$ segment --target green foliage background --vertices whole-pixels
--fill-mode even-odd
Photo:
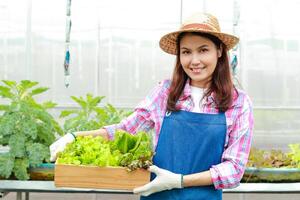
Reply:
[[[9,146],[9,152],[0,154],[0,177],[8,178],[12,175],[21,180],[26,180],[30,178],[28,172],[29,167],[35,167],[45,162],[49,162],[50,153],[48,148],[55,140],[57,135],[62,135],[68,132],[91,130],[95,130],[107,125],[118,123],[125,117],[132,113],[129,111],[119,110],[110,104],[108,104],[102,108],[99,105],[105,96],[97,96],[95,97],[91,94],[87,94],[86,98],[71,96],[72,99],[79,105],[79,109],[65,110],[61,112],[60,117],[64,119],[63,130],[56,120],[51,116],[47,110],[55,107],[57,105],[50,101],[39,103],[33,98],[37,95],[45,92],[50,88],[44,87],[38,87],[38,82],[34,82],[29,80],[23,80],[18,83],[14,81],[6,80],[2,80],[3,85],[0,85],[0,97],[8,100],[9,104],[0,104],[0,109],[1,113],[0,120],[0,146]]]

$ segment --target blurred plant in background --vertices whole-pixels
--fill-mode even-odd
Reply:
[[[85,98],[72,96],[71,97],[80,107],[79,109],[67,110],[63,110],[60,115],[61,118],[65,118],[64,126],[64,131],[67,132],[81,131],[98,129],[104,126],[104,125],[108,125],[118,123],[124,118],[131,114],[131,111],[120,110],[116,109],[113,105],[109,104],[103,107],[98,107],[104,97],[104,96],[94,96],[88,93]]]
[[[0,146],[9,147],[9,152],[0,154],[0,176],[7,178],[13,173],[16,178],[23,180],[29,179],[28,170],[29,166],[33,167],[37,166],[45,161],[48,162],[50,155],[48,146],[55,141],[55,134],[63,135],[63,132],[60,126],[48,112],[47,109],[53,108],[57,105],[50,101],[39,104],[32,97],[45,92],[50,88],[40,87],[32,88],[38,85],[38,82],[34,82],[27,80],[23,80],[18,83],[14,81],[3,80],[4,86],[0,86],[0,96],[3,98],[9,99],[10,103],[6,105],[0,105],[0,109],[2,113],[0,120]]]
[[[255,148],[252,148],[250,152],[249,159],[248,164],[247,162],[247,167],[266,168],[283,168],[281,167],[290,168],[300,168],[300,144],[291,144],[289,145],[290,151],[286,153],[281,150],[277,150],[273,149],[269,151]]]

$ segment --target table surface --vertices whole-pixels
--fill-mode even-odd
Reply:
[[[100,189],[78,188],[68,188],[62,187],[56,188],[53,181],[29,181],[7,180],[0,180],[0,192],[50,192],[61,193],[59,192],[66,193],[95,193],[128,194],[132,194],[132,191],[128,190],[120,190]],[[226,193],[300,193],[300,183],[241,183],[238,187],[231,189],[224,189],[223,192]]]

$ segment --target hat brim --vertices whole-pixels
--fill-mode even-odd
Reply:
[[[160,40],[159,44],[162,50],[166,52],[167,53],[175,55],[177,54],[177,45],[176,47],[177,39],[179,34],[185,32],[194,32],[205,33],[210,34],[216,37],[222,41],[226,46],[227,50],[229,50],[233,48],[239,41],[239,38],[233,35],[232,35],[225,33],[218,32],[205,30],[189,29],[191,30],[182,30],[169,33],[163,36]]]

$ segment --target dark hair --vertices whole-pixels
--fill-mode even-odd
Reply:
[[[221,40],[214,36],[210,34],[193,32],[187,33],[183,33],[179,34],[177,41],[177,52],[175,68],[174,68],[172,80],[170,88],[170,91],[167,102],[167,110],[172,111],[177,111],[176,107],[176,103],[182,93],[187,80],[188,76],[184,71],[182,66],[180,62],[180,42],[183,37],[187,34],[191,34],[201,36],[206,38],[210,40],[215,44],[218,49],[222,48],[222,55],[218,58],[217,65],[212,75],[212,78],[210,86],[207,90],[203,98],[207,97],[213,93],[217,109],[221,112],[226,112],[232,103],[233,91],[234,87],[232,82],[230,69],[228,56],[226,47]]]

